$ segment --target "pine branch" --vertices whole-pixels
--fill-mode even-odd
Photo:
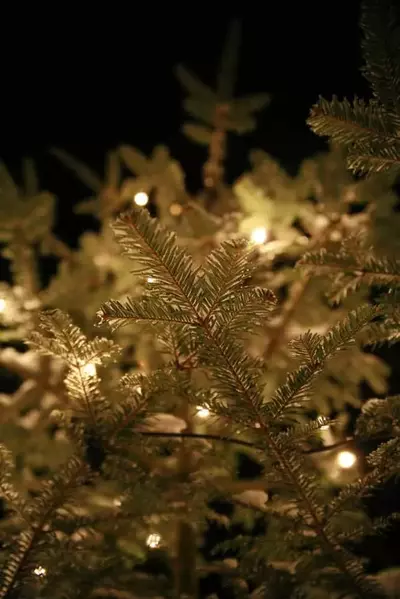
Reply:
[[[4,582],[0,588],[0,599],[8,599],[21,579],[29,560],[29,556],[43,536],[50,533],[52,529],[49,524],[55,513],[67,500],[70,494],[77,488],[90,481],[94,474],[92,468],[78,451],[59,471],[53,478],[42,487],[40,495],[25,509],[23,505],[16,503],[14,494],[8,493],[15,510],[21,511],[24,521],[29,517],[28,530],[22,532],[19,538],[18,546],[12,553],[3,573]],[[141,384],[141,392],[136,391],[137,402],[132,410],[121,420],[115,422],[109,431],[108,444],[110,448],[119,433],[137,414],[142,407],[140,401],[146,396],[145,377],[133,377],[127,374],[122,383],[135,391],[137,383]],[[2,451],[0,446],[0,458],[4,464],[3,471],[10,470],[11,464],[8,451]]]
[[[181,248],[175,244],[176,237],[174,233],[160,235],[160,229],[155,226],[145,210],[135,210],[130,213],[126,213],[117,218],[113,227],[114,233],[117,240],[122,247],[126,256],[136,262],[140,268],[140,273],[144,280],[150,277],[154,280],[159,298],[167,300],[169,305],[174,303],[188,311],[199,310],[201,300],[198,294],[198,276],[199,268],[195,268],[191,257]],[[159,255],[163,255],[164,261],[160,262]]]
[[[114,330],[133,321],[155,323],[159,323],[181,325],[191,325],[195,326],[197,323],[193,318],[192,313],[175,305],[171,304],[167,305],[164,301],[153,297],[144,297],[139,300],[127,298],[124,303],[115,300],[111,300],[102,308],[102,316]]]
[[[331,253],[324,248],[316,252],[307,252],[300,260],[297,264],[301,267],[308,265],[314,274],[322,274],[326,272],[343,272],[347,275],[351,273],[354,277],[364,281],[368,284],[391,286],[395,286],[400,284],[400,260],[395,258],[383,257],[376,257],[370,254],[367,250],[363,252],[355,253],[351,247],[348,251],[345,245],[339,248],[339,250]]]
[[[393,118],[375,101],[366,102],[356,97],[351,104],[346,98],[341,102],[334,95],[331,103],[320,96],[318,104],[314,105],[309,118],[307,122],[318,135],[330,137],[334,142],[348,146],[356,145],[359,149],[365,144],[387,147],[400,142],[397,132],[397,125]]]
[[[308,252],[298,261],[296,267],[303,269],[308,276],[319,276],[326,275],[332,280],[333,284],[329,299],[334,303],[338,303],[350,294],[355,292],[363,285],[387,289],[399,287],[400,281],[400,261],[394,257],[381,257],[375,256],[371,248],[364,247],[360,240],[349,238],[333,251],[323,248],[318,251]],[[386,322],[385,327],[390,323]]]
[[[372,87],[375,96],[383,105],[399,114],[400,104],[400,68],[399,64],[400,52],[400,27],[398,6],[391,0],[363,0],[362,7],[361,24],[364,35],[362,43],[363,54],[366,64],[363,69],[363,73]]]
[[[108,405],[105,399],[101,396],[98,376],[94,373],[87,374],[85,370],[88,365],[94,366],[112,359],[120,351],[118,346],[108,339],[104,338],[96,338],[89,341],[79,328],[73,324],[69,316],[59,310],[50,310],[40,314],[38,330],[31,333],[28,343],[43,353],[57,356],[67,363],[69,370],[65,383],[69,399],[75,409],[84,407],[83,412],[87,414],[91,421],[92,426],[96,426],[97,419],[102,409]]]
[[[5,446],[0,445],[0,497],[8,502],[11,507],[18,515],[22,522],[29,523],[29,513],[26,504],[22,499],[12,483],[12,473],[14,469],[14,465],[11,454]]]
[[[350,169],[357,173],[368,174],[375,172],[393,172],[396,176],[400,170],[400,69],[399,65],[400,29],[399,12],[395,3],[391,0],[363,0],[361,23],[364,34],[362,45],[366,64],[362,72],[371,84],[375,99],[368,102],[355,98],[352,103],[345,99],[341,102],[334,96],[331,103],[323,98],[312,108],[308,123],[318,135],[330,137],[333,141],[345,147],[347,152],[347,162]]]
[[[244,286],[244,281],[249,280],[258,267],[256,250],[248,244],[247,240],[238,240],[234,242],[226,242],[211,252],[204,263],[204,279],[205,288],[203,304],[205,308],[205,323],[211,327],[218,326],[222,329],[229,330],[234,334],[239,331],[246,332],[259,326],[269,317],[277,302],[276,297],[270,290]]]
[[[0,599],[7,599],[12,592],[16,583],[27,564],[30,553],[40,538],[44,533],[44,528],[51,516],[57,508],[65,502],[66,495],[70,493],[72,489],[79,485],[84,477],[88,475],[88,466],[78,457],[72,457],[63,469],[53,478],[51,482],[44,490],[44,494],[37,499],[32,506],[31,517],[36,517],[36,522],[33,521],[29,530],[22,532],[17,543],[17,548],[12,554],[4,569],[3,576],[4,580],[0,590]]]
[[[380,173],[392,173],[396,174],[400,169],[400,142],[389,146],[371,146],[366,144],[360,148],[356,145],[349,151],[347,159],[349,168],[355,173],[363,174]]]
[[[133,211],[130,215],[125,215],[119,222],[116,229],[128,254],[143,264],[146,274],[153,274],[150,269],[161,279],[160,295],[168,298],[175,297],[180,299],[183,305],[193,312],[193,316],[202,330],[209,350],[216,360],[214,364],[207,362],[215,378],[230,395],[230,389],[248,408],[264,433],[266,446],[277,461],[277,467],[283,477],[295,490],[299,500],[312,522],[312,527],[318,535],[321,545],[346,578],[349,586],[357,596],[362,597],[371,591],[370,597],[375,595],[373,587],[363,578],[361,569],[355,561],[350,562],[336,545],[335,540],[328,537],[324,529],[322,510],[315,501],[313,493],[310,489],[295,456],[282,449],[280,444],[276,439],[262,410],[263,398],[254,381],[255,363],[251,365],[245,355],[216,327],[211,327],[205,315],[202,301],[203,297],[196,287],[203,288],[197,276],[197,272],[184,252],[175,246],[173,236],[165,232],[144,212]],[[317,371],[321,363],[332,353],[339,348],[346,345],[366,320],[372,316],[373,310],[365,308],[349,316],[348,321],[335,327],[325,338],[316,356],[318,360],[313,367]],[[310,378],[313,373],[313,368],[310,368]]]

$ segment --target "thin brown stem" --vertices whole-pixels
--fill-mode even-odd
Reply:
[[[192,525],[188,516],[188,512],[185,501],[185,512],[182,517],[178,518],[177,525],[177,555],[175,565],[175,580],[177,597],[187,597],[187,599],[196,599],[198,591],[197,587],[196,558],[197,547],[195,530]],[[193,461],[192,450],[189,444],[183,440],[180,449],[178,459],[178,472],[179,480],[184,484],[189,482]],[[191,407],[189,399],[184,392],[178,415],[187,423],[187,431],[188,435],[194,435]],[[184,369],[177,358],[177,368],[181,370]],[[190,377],[190,371],[187,371],[186,375],[188,380]]]
[[[248,441],[226,437],[214,434],[208,434],[206,433],[202,434],[191,432],[172,433],[168,432],[145,431],[137,433],[143,436],[162,438],[189,438],[209,440],[214,441],[237,445],[261,451],[264,447]],[[330,451],[350,444],[354,441],[351,437],[346,439],[329,445],[317,448],[307,449],[303,450],[303,454],[315,454]]]
[[[229,104],[216,105],[214,120],[214,129],[211,135],[208,158],[203,168],[203,178],[204,186],[210,197],[211,200],[217,192],[223,180],[224,169],[223,164],[226,148],[226,132],[227,120],[229,113]]]

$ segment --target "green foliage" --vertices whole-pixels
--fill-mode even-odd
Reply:
[[[366,537],[382,534],[398,522],[398,514],[374,518],[364,510],[364,499],[399,475],[399,396],[382,397],[387,391],[388,366],[369,350],[374,345],[399,341],[399,221],[394,211],[398,199],[393,189],[396,173],[399,104],[396,29],[388,3],[364,3],[363,19],[366,72],[374,91],[373,101],[320,101],[310,120],[312,127],[335,142],[328,152],[304,161],[293,177],[262,150],[251,153],[250,168],[229,187],[223,179],[227,132],[246,133],[255,126],[254,114],[268,102],[264,94],[234,99],[239,26],[233,24],[228,36],[215,92],[181,66],[176,73],[188,93],[185,108],[198,122],[184,125],[189,137],[208,146],[209,154],[204,169],[204,192],[188,194],[182,167],[163,145],[156,147],[149,157],[131,146],[121,146],[107,155],[103,178],[60,149],[53,152],[94,194],[77,208],[77,213],[92,213],[99,222],[99,233],[84,233],[74,251],[52,234],[54,197],[41,193],[31,163],[24,164],[24,190],[19,190],[4,168],[1,174],[5,208],[1,227],[4,256],[11,262],[12,280],[0,286],[2,341],[22,341],[25,347],[0,351],[2,370],[20,378],[15,391],[0,396],[0,492],[4,514],[0,522],[2,576],[0,598],[91,599],[98,597],[197,597],[200,578],[214,571],[235,598],[376,599],[392,595],[394,577],[384,571],[374,576],[359,549]],[[210,561],[200,551],[211,520],[232,536],[239,525],[246,534],[218,544]],[[341,447],[355,447],[365,437],[375,449],[345,472],[336,459]],[[237,478],[237,454],[239,450],[261,468],[254,480]],[[44,287],[38,275],[44,254],[58,259],[58,271]],[[147,192],[155,220],[146,209],[130,208],[137,192]],[[346,161],[357,170],[386,172],[356,181],[347,170]],[[354,427],[354,439],[348,439],[349,407],[361,409]],[[364,382],[379,396],[362,404],[360,387]],[[216,499],[230,501],[232,514],[220,514]],[[252,235],[255,228],[264,228],[266,240],[260,244]],[[226,550],[238,560],[217,560]],[[381,43],[378,25],[386,30],[385,47]]]
[[[160,283],[157,293],[162,301],[161,307],[153,303],[154,312],[150,317],[153,322],[174,321],[178,329],[178,346],[180,330],[190,328],[199,336],[200,356],[212,377],[213,411],[248,426],[256,420],[259,424],[260,438],[271,456],[271,466],[282,479],[285,489],[294,495],[292,499],[298,510],[318,539],[327,523],[323,525],[325,500],[311,474],[305,475],[308,470],[306,462],[300,459],[293,436],[283,441],[272,433],[277,417],[286,415],[291,406],[305,400],[311,392],[310,382],[319,372],[328,356],[347,346],[354,337],[377,313],[371,306],[349,315],[348,320],[339,324],[317,343],[309,337],[304,337],[302,344],[307,347],[308,358],[305,364],[289,376],[285,385],[272,400],[264,405],[259,378],[261,372],[259,363],[247,356],[243,348],[226,332],[223,319],[211,319],[216,302],[220,302],[220,312],[224,309],[223,295],[233,293],[241,278],[243,284],[248,268],[234,270],[234,282],[224,282],[220,276],[214,282],[214,272],[232,272],[232,267],[221,269],[225,251],[213,256],[212,263],[204,267],[204,273],[199,282],[197,272],[188,255],[173,245],[173,237],[160,229],[145,212],[135,213],[120,218],[115,227],[119,239],[135,260],[141,259],[144,277],[151,273]],[[367,590],[370,583],[363,581],[360,567],[355,560],[347,557],[336,549],[336,542],[324,533],[319,540],[344,579],[352,580],[353,587]],[[140,319],[147,320],[130,303],[122,314],[116,305],[108,304],[101,310],[101,320],[107,320],[114,327],[128,322]],[[244,248],[239,247],[229,255],[231,265],[238,251]],[[178,310],[175,304],[178,300],[182,308]],[[202,344],[207,350],[203,357]]]
[[[300,431],[289,428],[283,435],[281,427],[294,407],[298,408],[315,392],[312,385],[328,358],[347,348],[363,327],[377,315],[377,309],[366,305],[335,326],[325,335],[307,334],[291,344],[291,349],[302,362],[270,400],[265,399],[262,382],[263,362],[248,355],[245,348],[247,335],[261,324],[276,306],[276,299],[271,292],[257,288],[251,282],[258,265],[256,248],[243,242],[224,242],[200,267],[176,242],[175,235],[165,230],[143,210],[136,209],[119,217],[113,226],[117,240],[135,265],[137,277],[152,277],[158,283],[136,298],[129,298],[124,304],[114,301],[106,303],[99,313],[100,323],[107,322],[113,329],[135,322],[152,323],[157,332],[165,325],[182,364],[194,353],[198,370],[207,374],[200,389],[195,378],[174,367],[174,357],[166,363],[163,371],[139,378],[128,375],[122,382],[128,401],[126,410],[119,402],[114,405],[101,394],[99,376],[85,368],[113,356],[118,348],[108,339],[88,340],[63,312],[57,311],[46,312],[40,317],[38,329],[30,335],[30,343],[44,352],[65,360],[69,367],[65,385],[67,399],[60,422],[77,448],[78,454],[35,501],[28,513],[35,523],[33,529],[23,527],[5,570],[3,598],[17,588],[32,589],[32,570],[38,559],[47,567],[49,555],[42,549],[50,543],[59,554],[61,547],[45,531],[64,526],[59,520],[59,507],[67,515],[68,526],[77,531],[82,528],[82,518],[73,505],[86,506],[93,496],[82,488],[81,475],[90,476],[101,495],[116,484],[122,485],[121,518],[125,518],[139,497],[137,483],[141,481],[141,507],[130,516],[134,529],[140,531],[142,517],[162,511],[173,514],[176,502],[192,515],[186,525],[192,530],[193,513],[200,524],[206,500],[212,498],[214,485],[212,472],[203,471],[193,462],[192,449],[178,460],[178,489],[169,499],[164,494],[162,472],[147,483],[154,500],[149,501],[141,472],[148,472],[152,451],[144,445],[138,452],[131,440],[146,431],[144,416],[152,394],[159,401],[168,389],[177,398],[189,400],[188,409],[197,403],[200,392],[207,392],[210,407],[217,418],[243,428],[254,439],[268,466],[267,471],[274,475],[274,487],[281,490],[292,510],[274,513],[283,526],[279,532],[294,550],[296,538],[292,533],[299,527],[299,543],[304,528],[313,532],[306,549],[300,542],[296,570],[298,582],[309,580],[311,571],[323,588],[346,583],[358,595],[376,596],[373,583],[363,576],[360,564],[341,547],[344,519],[333,522],[328,512],[326,491],[318,485],[318,477],[303,452],[304,439],[326,423],[322,420]],[[112,551],[132,553],[128,538],[119,533],[117,517],[113,527],[119,541]],[[90,562],[95,564],[105,546],[92,545],[90,535],[80,542],[90,550]],[[88,512],[86,526],[103,536],[105,521]],[[184,476],[190,463],[191,476],[203,487],[193,496],[190,492],[192,482]],[[179,584],[193,586],[186,568]],[[322,563],[334,568],[329,577],[323,577]],[[78,499],[70,503],[70,494],[79,483]],[[121,571],[114,583],[123,590],[123,575]],[[13,500],[14,493],[6,483],[7,498]],[[194,549],[183,544],[185,555]],[[248,318],[235,318],[243,312]],[[47,589],[53,589],[50,576]],[[375,456],[373,464],[382,460]],[[134,475],[126,477],[131,468]]]
[[[379,1],[371,0],[364,3],[361,21],[364,37],[362,45],[365,62],[364,74],[369,81],[375,97],[379,99],[383,104],[395,112],[399,110],[400,104],[400,69],[398,61],[398,56],[400,41],[400,32],[398,18],[398,7],[390,0]]]
[[[400,162],[400,145],[399,134],[400,112],[400,72],[399,68],[400,26],[398,7],[392,0],[363,0],[361,24],[364,36],[362,46],[365,64],[363,71],[372,88],[374,98],[367,102],[356,98],[351,102],[346,99],[339,101],[335,96],[330,102],[321,97],[319,101],[312,109],[308,122],[317,135],[327,136],[347,150],[348,165],[355,172],[365,173],[378,172],[392,172],[398,175]]]

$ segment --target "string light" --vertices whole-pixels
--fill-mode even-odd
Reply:
[[[44,567],[40,566],[37,566],[33,571],[34,574],[39,577],[42,577],[46,575],[47,571]]]
[[[172,204],[171,204],[169,209],[172,216],[180,216],[183,211],[183,207],[179,204],[178,203],[174,203]]]
[[[149,200],[149,197],[147,193],[143,192],[137,192],[134,197],[134,201],[136,205],[141,207],[146,206]]]
[[[85,375],[90,376],[95,376],[97,371],[96,372],[96,368],[95,364],[91,363],[88,363],[87,365],[86,363],[82,370]]]
[[[345,451],[340,451],[337,456],[337,462],[340,468],[347,469],[353,467],[357,460],[356,454],[350,451],[344,450]]]
[[[0,298],[0,313],[3,313],[5,311],[6,307],[6,302],[4,298]]]
[[[267,231],[265,227],[259,227],[254,229],[251,233],[251,241],[256,244],[258,245],[262,245],[266,241],[268,236]]]
[[[197,406],[196,408],[197,410],[197,416],[201,418],[206,418],[210,415],[210,411],[206,408],[201,406]]]
[[[155,282],[155,278],[151,277],[148,277],[147,280],[148,283],[151,284]]]
[[[152,533],[147,537],[146,544],[149,548],[154,549],[159,547],[161,542],[161,537],[160,535],[156,533]]]

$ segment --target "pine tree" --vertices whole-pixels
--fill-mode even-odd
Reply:
[[[259,150],[251,153],[251,169],[229,185],[224,174],[230,134],[246,133],[255,126],[254,114],[269,102],[265,94],[235,99],[234,82],[239,25],[234,23],[228,36],[215,92],[181,66],[176,73],[188,95],[185,108],[195,121],[184,126],[184,133],[208,149],[203,170],[204,189],[193,197],[186,191],[184,171],[164,146],[156,148],[150,157],[127,145],[108,153],[104,179],[58,148],[52,153],[83,180],[93,195],[76,210],[96,217],[100,231],[83,233],[76,251],[54,235],[55,197],[40,190],[31,163],[25,163],[24,187],[17,187],[4,166],[1,172],[1,239],[13,279],[2,283],[0,301],[2,342],[1,365],[24,381],[14,392],[2,394],[0,487],[3,504],[0,598],[69,598],[200,597],[207,593],[207,576],[218,574],[221,597],[315,599],[396,596],[398,573],[378,571],[366,562],[365,540],[396,526],[397,512],[376,518],[365,499],[374,491],[385,489],[398,473],[399,396],[388,394],[389,366],[371,349],[384,343],[395,344],[399,336],[397,231],[395,169],[386,173],[396,140],[362,136],[353,127],[325,128],[339,108],[321,101],[309,122],[335,142],[327,153],[304,161],[295,177],[289,176],[270,156]],[[388,47],[395,49],[396,26],[370,1],[363,6],[364,47],[369,76],[380,105],[353,104],[354,119],[376,118],[378,130],[387,132],[394,123],[398,101],[395,63],[381,56],[379,23],[389,24]],[[251,479],[238,476],[238,454],[251,460],[259,473]],[[58,273],[48,282],[42,280],[43,261],[49,254],[58,259]],[[211,556],[204,546],[212,524],[223,530]],[[346,161],[372,176],[354,179],[347,170]],[[363,401],[362,384],[378,397]]]

